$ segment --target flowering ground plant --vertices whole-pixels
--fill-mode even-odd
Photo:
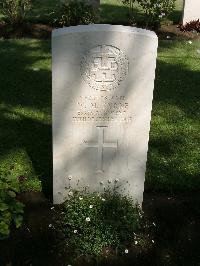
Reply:
[[[142,214],[138,204],[135,203],[131,197],[119,194],[115,189],[108,187],[102,192],[90,192],[86,189],[77,191],[72,191],[69,193],[69,197],[63,205],[59,220],[56,227],[61,231],[64,237],[66,246],[73,252],[75,256],[86,255],[101,256],[104,250],[108,249],[118,253],[119,254],[123,253],[123,254],[127,253],[130,243],[134,243],[136,233],[140,228],[140,223]]]

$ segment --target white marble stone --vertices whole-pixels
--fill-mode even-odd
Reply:
[[[120,192],[132,195],[135,200],[142,204],[144,184],[152,104],[158,41],[155,33],[146,30],[129,27],[108,25],[89,25],[72,27],[55,30],[52,35],[52,45],[53,97],[53,147],[54,203],[61,203],[69,193],[68,185],[74,186],[78,183],[80,187],[89,185],[92,190],[99,190],[108,185],[119,185]],[[116,178],[120,181],[115,182]]]
[[[183,25],[184,24],[193,20],[197,20],[199,19],[200,21],[200,0],[185,0],[184,3],[183,21]]]

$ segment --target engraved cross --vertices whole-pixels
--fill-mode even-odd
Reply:
[[[98,142],[88,142],[84,141],[87,147],[92,148],[96,148],[98,149],[97,160],[97,171],[99,172],[103,172],[103,152],[104,148],[112,148],[117,149],[118,145],[118,142],[104,142],[104,131],[106,127],[104,126],[97,126],[98,132]]]
[[[102,69],[110,70],[108,69],[110,69],[109,62],[109,58],[111,58],[109,54],[103,53],[100,54],[101,58],[101,65]]]
[[[96,82],[113,82],[115,79],[116,72],[118,68],[118,66],[116,62],[116,57],[113,53],[108,50],[107,50],[105,46],[102,46],[100,51],[96,53],[93,59],[93,66],[90,71],[90,74],[94,76]]]

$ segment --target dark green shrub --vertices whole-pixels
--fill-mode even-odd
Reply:
[[[102,193],[90,193],[86,191],[80,192],[76,191],[70,192],[70,198],[64,203],[60,221],[56,228],[59,228],[63,232],[67,247],[77,256],[82,255],[88,255],[99,256],[106,247],[124,253],[130,245],[132,243],[134,243],[135,232],[140,228],[140,218],[141,214],[138,205],[134,203],[130,197],[121,195],[112,189],[109,188]]]
[[[17,229],[21,226],[23,218],[22,213],[23,215],[23,209],[24,205],[16,200],[16,196],[19,191],[19,182],[15,179],[12,178],[8,176],[6,176],[0,173],[0,239],[2,239],[8,237],[10,233],[10,228],[13,224]]]
[[[6,17],[9,23],[13,26],[19,26],[23,24],[27,13],[27,11],[29,11],[31,7],[31,0],[5,0],[2,2],[3,12],[3,13]]]
[[[56,16],[55,23],[60,26],[73,26],[83,24],[87,24],[94,23],[96,20],[96,12],[94,8],[88,4],[83,1],[75,0],[70,0],[66,1],[63,1],[60,6],[57,12],[56,11]]]

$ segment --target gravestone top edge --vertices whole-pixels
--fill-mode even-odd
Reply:
[[[132,33],[140,35],[144,35],[151,38],[155,39],[159,39],[158,38],[155,32],[148,30],[140,28],[133,27],[127,26],[118,25],[102,24],[92,24],[90,25],[83,25],[73,26],[56,29],[52,31],[52,38],[58,37],[64,35],[72,33],[91,32],[104,32],[102,31],[123,32]]]

